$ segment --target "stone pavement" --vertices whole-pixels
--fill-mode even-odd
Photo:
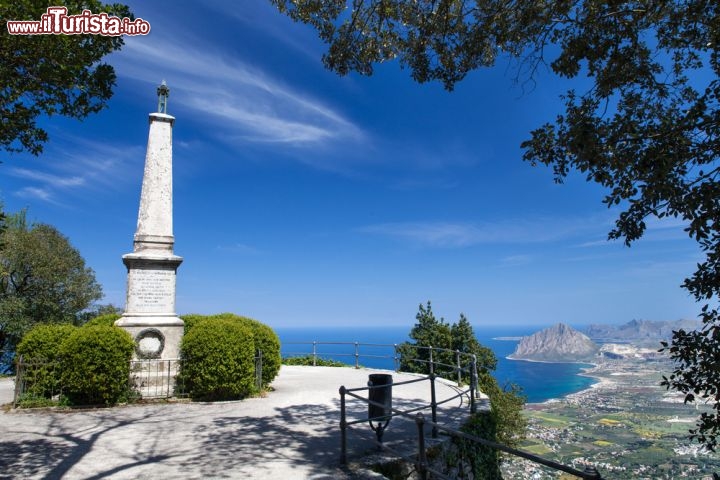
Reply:
[[[339,386],[354,387],[366,386],[369,372],[392,373],[395,383],[418,377],[378,370],[324,367],[283,366],[267,397],[228,402],[209,403],[189,402],[135,405],[104,409],[64,411],[45,410],[31,411],[12,410],[0,413],[0,479],[165,479],[259,478],[288,480],[301,479],[324,480],[354,478],[354,474],[339,468],[340,439],[339,424]],[[430,403],[429,381],[393,387],[393,407],[400,408]],[[351,462],[375,451],[372,432],[366,422],[356,426],[348,436],[348,457]],[[410,420],[393,418],[385,434],[386,443],[396,445],[404,442],[408,449],[415,443],[416,424]],[[456,425],[466,417],[469,410],[467,398],[459,398],[439,407],[438,422]],[[348,401],[349,420],[366,417],[367,405],[356,400]],[[456,395],[457,390],[450,382],[437,381],[437,401]],[[8,380],[0,381],[0,403],[12,401],[12,390],[7,388]]]

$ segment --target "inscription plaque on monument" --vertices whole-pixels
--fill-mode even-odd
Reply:
[[[128,273],[128,310],[140,313],[162,313],[175,311],[174,298],[176,274],[175,270],[153,269],[131,269]]]

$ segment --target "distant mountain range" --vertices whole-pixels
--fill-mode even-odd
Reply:
[[[673,330],[683,329],[687,331],[695,330],[701,326],[701,322],[697,320],[682,319],[674,321],[664,321],[634,320],[622,325],[607,325],[591,324],[583,330],[590,338],[597,342],[604,343],[625,343],[630,342],[657,345],[660,341],[671,339]]]
[[[562,323],[559,323],[551,327],[540,331],[530,336],[522,338],[513,354],[508,357],[512,359],[554,362],[572,362],[593,359],[599,350],[599,346],[587,336],[569,326]]]

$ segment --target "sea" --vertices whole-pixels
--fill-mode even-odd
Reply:
[[[539,326],[478,327],[473,326],[478,341],[483,345],[492,349],[499,360],[494,375],[501,386],[515,384],[521,387],[528,403],[538,403],[559,398],[588,388],[597,381],[590,377],[579,375],[590,365],[578,363],[548,363],[513,360],[505,358],[515,350],[520,337],[532,334],[545,327]],[[355,342],[359,344],[357,348],[360,355],[357,361],[362,367],[395,370],[392,345],[411,340],[407,337],[413,325],[403,326],[349,327],[314,327],[279,328],[275,329],[281,341],[281,352],[283,356],[301,356],[311,353],[314,349],[321,358],[337,360],[351,365],[355,365]]]

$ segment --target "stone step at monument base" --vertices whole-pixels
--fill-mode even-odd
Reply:
[[[176,359],[164,360],[155,359],[151,360],[136,360],[131,362],[130,380],[130,384],[133,389],[140,394],[142,398],[168,398],[176,396],[182,396],[184,390],[177,385],[177,376],[179,371],[180,361]]]

